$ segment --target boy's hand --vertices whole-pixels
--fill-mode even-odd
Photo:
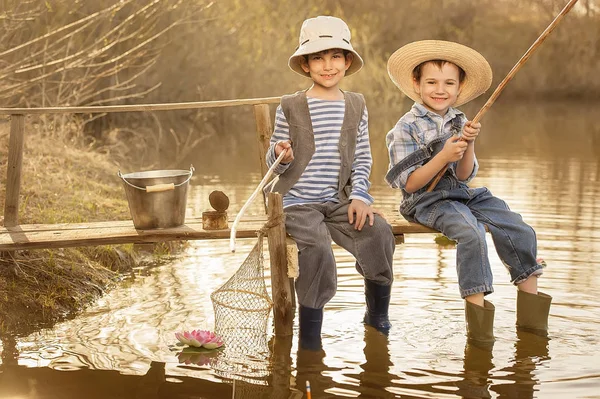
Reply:
[[[454,135],[448,139],[445,143],[443,148],[441,152],[445,155],[447,163],[455,162],[456,161],[461,160],[467,148],[468,144],[467,142],[463,140],[458,136]]]
[[[286,164],[292,162],[294,158],[291,142],[287,141],[280,141],[276,143],[275,148],[275,156],[278,157],[284,149],[287,150],[287,151],[283,158],[281,162],[282,163]]]
[[[366,222],[368,216],[369,219],[369,225],[373,227],[374,221],[374,214],[382,214],[373,208],[362,201],[357,199],[353,199],[350,204],[348,208],[348,215],[349,223],[355,225],[355,229],[361,231]]]
[[[474,141],[478,136],[479,132],[480,134],[481,125],[479,122],[475,123],[468,121],[465,125],[462,132],[462,137],[465,141],[470,142]]]

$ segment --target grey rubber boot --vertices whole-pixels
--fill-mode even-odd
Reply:
[[[538,291],[537,295],[518,290],[517,292],[516,311],[517,319],[516,324],[518,329],[546,337],[548,333],[548,318],[552,297],[544,293]]]
[[[465,300],[465,309],[467,336],[468,342],[482,349],[491,350],[495,341],[493,330],[493,326],[495,310],[495,306],[491,303],[484,300],[484,306],[482,307]]]

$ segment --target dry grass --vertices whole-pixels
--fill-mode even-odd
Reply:
[[[77,249],[25,251],[0,259],[0,329],[0,333],[10,333],[14,334],[25,333],[73,315],[102,294],[117,274]]]
[[[100,295],[124,272],[130,272],[133,266],[137,264],[137,257],[132,245],[121,245],[49,250],[20,251],[4,254],[0,259],[0,333],[24,334],[75,314]],[[19,219],[20,223],[52,223],[130,219],[127,202],[114,164],[104,156],[88,151],[76,143],[46,136],[36,131],[35,126],[29,119],[26,124],[26,140],[23,162],[20,212]],[[0,120],[0,185],[5,188],[9,123]],[[4,203],[5,190],[0,190],[0,204]]]
[[[127,202],[117,174],[118,167],[105,156],[87,150],[76,143],[44,135],[36,130],[37,124],[27,123],[23,163],[19,219],[21,223],[49,223],[95,221],[118,219],[122,220],[130,218]],[[2,168],[2,179],[5,180],[8,125],[0,126],[0,168]],[[4,192],[0,192],[0,199],[3,200]]]

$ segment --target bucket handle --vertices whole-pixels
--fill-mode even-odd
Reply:
[[[139,190],[150,192],[160,192],[172,190],[187,183],[191,180],[193,173],[196,169],[190,164],[189,176],[184,182],[177,184],[172,183],[164,184],[158,184],[144,187],[140,187],[130,183],[125,179],[120,170],[118,172],[118,176],[128,185]]]

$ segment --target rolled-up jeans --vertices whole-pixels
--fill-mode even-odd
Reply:
[[[400,210],[404,217],[437,230],[449,238],[457,242],[457,269],[459,289],[462,298],[479,293],[489,294],[493,292],[493,276],[488,256],[486,238],[486,226],[490,233],[499,257],[509,272],[512,283],[516,285],[524,281],[532,275],[541,275],[543,266],[537,262],[537,241],[535,231],[527,224],[518,213],[512,212],[504,201],[496,197],[485,187],[472,188],[450,176],[446,176],[440,182],[434,191],[428,193],[423,191],[403,203]]]

